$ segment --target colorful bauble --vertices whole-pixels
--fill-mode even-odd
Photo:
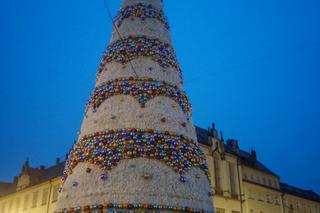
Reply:
[[[102,173],[100,176],[101,179],[103,180],[107,180],[108,176],[106,173]]]
[[[107,63],[116,62],[120,63],[125,64],[139,57],[148,57],[157,62],[164,68],[170,67],[174,67],[178,71],[181,78],[182,78],[182,75],[180,67],[177,61],[176,55],[174,49],[170,45],[163,42],[158,39],[154,38],[150,38],[146,36],[142,35],[141,36],[135,35],[131,35],[129,36],[118,40],[110,44],[107,49],[101,62],[100,66],[98,70],[98,75],[101,73],[104,67]]]
[[[123,20],[130,17],[134,17],[139,18],[143,21],[146,18],[152,18],[156,19],[162,23],[166,28],[167,29],[169,29],[169,25],[167,20],[165,16],[164,17],[164,12],[155,8],[151,5],[141,4],[143,3],[139,3],[135,5],[130,5],[126,7],[121,9],[117,15],[115,16],[114,20],[118,28],[122,24]]]
[[[193,167],[200,167],[208,176],[208,168],[205,155],[197,143],[182,135],[178,135],[174,133],[168,132],[157,131],[149,129],[141,129],[130,128],[126,129],[117,129],[100,132],[85,136],[75,143],[68,157],[62,179],[63,184],[68,176],[77,165],[78,163],[83,162],[91,163],[96,165],[104,170],[104,173],[102,173],[101,178],[105,180],[108,174],[121,160],[137,158],[146,158],[158,160],[163,162],[181,175],[180,181],[184,182],[188,180],[183,175],[187,170]]]
[[[126,213],[141,212],[141,210],[144,210],[145,212],[154,211],[156,212],[161,211],[184,212],[191,213],[206,213],[213,212],[212,210],[208,211],[208,210],[185,207],[182,207],[170,205],[145,204],[141,204],[137,203],[133,204],[128,203],[122,204],[110,203],[106,203],[104,204],[98,204],[72,208],[66,208],[58,210],[54,213],[72,213],[93,212],[102,213],[106,210],[110,210],[107,212],[122,213]]]
[[[86,113],[91,106],[94,111],[107,99],[113,96],[118,95],[129,95],[135,97],[139,103],[144,105],[149,100],[157,96],[163,96],[171,98],[180,105],[184,113],[191,117],[192,111],[191,105],[187,96],[184,92],[177,87],[169,84],[165,82],[161,82],[157,81],[147,78],[137,78],[131,77],[129,78],[120,78],[106,82],[101,85],[94,90],[89,99],[88,103],[86,107]]]

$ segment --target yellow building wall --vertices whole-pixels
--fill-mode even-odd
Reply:
[[[221,172],[220,177],[222,180],[222,193],[216,194],[213,199],[217,213],[294,213],[320,213],[320,203],[280,192],[280,184],[279,177],[277,176],[262,172],[243,165],[239,165],[240,187],[239,189],[239,184],[237,185],[239,198],[237,199],[231,197],[230,190],[230,179],[228,169],[227,167],[228,163],[235,164],[237,165],[237,157],[228,153],[224,155],[225,159],[220,159],[219,163]],[[215,189],[214,154],[209,146],[205,146],[201,145],[208,159],[209,172],[213,190]],[[235,178],[237,183],[239,181],[237,173]],[[293,211],[289,210],[293,207]]]
[[[287,194],[284,194],[283,197],[284,213],[320,213],[320,203],[318,202],[311,201],[303,198]]]
[[[217,212],[234,213],[241,213],[240,196],[240,190],[243,191],[239,187],[239,181],[237,171],[236,169],[237,165],[237,159],[235,156],[227,154],[225,157],[225,160],[220,160],[219,163],[220,173],[221,187],[220,185],[221,190],[218,194],[216,193],[213,199],[216,210],[220,210]],[[215,181],[214,162],[213,154],[210,147],[202,145],[204,152],[207,156],[209,171],[212,188],[213,191],[216,191]],[[230,174],[228,165],[230,164],[236,167],[234,169],[235,179],[235,183],[236,193],[237,197],[233,196],[231,192]],[[239,168],[240,178],[241,176],[241,168]],[[240,187],[242,187],[241,184],[240,182]]]
[[[60,183],[60,178],[56,178],[51,180],[19,191],[0,198],[0,213],[54,213],[55,204],[57,199],[58,192],[57,194],[57,189]]]
[[[252,213],[283,213],[283,208],[281,200],[281,192],[275,189],[271,189],[251,183],[247,182],[244,181],[245,197],[246,202],[244,203],[245,209],[244,207],[245,212]]]
[[[240,213],[241,211],[240,205],[240,201],[239,200],[231,199],[230,198],[221,196],[222,195],[218,195],[214,197],[214,203],[216,210],[218,210],[222,212],[229,213]]]
[[[261,172],[257,170],[250,168],[246,166],[242,166],[243,175],[243,179],[246,180],[269,187],[279,189],[280,185],[279,177],[267,173]]]

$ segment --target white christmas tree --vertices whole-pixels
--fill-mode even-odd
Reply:
[[[67,160],[57,205],[57,212],[139,212],[143,211],[154,212],[209,212],[213,209],[211,188],[209,183],[207,166],[205,156],[197,142],[195,129],[191,119],[191,108],[188,98],[182,89],[183,85],[181,70],[171,43],[168,23],[163,11],[162,0],[125,0],[119,12],[115,18],[115,26],[110,44],[107,49],[98,70],[95,88],[89,99],[78,140],[71,150]]]

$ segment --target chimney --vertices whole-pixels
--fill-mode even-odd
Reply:
[[[60,158],[56,158],[56,165],[60,164]]]
[[[210,136],[212,136],[214,138],[218,138],[218,134],[216,128],[215,127],[215,123],[212,123],[212,127],[210,128],[208,128]]]
[[[232,151],[237,152],[239,151],[239,148],[238,141],[234,139],[229,139],[227,140],[227,144],[230,148],[231,146]]]
[[[19,176],[18,178],[18,176],[14,176],[13,180],[13,184],[16,185],[17,185],[18,181]]]
[[[221,142],[224,142],[223,132],[221,130],[220,132],[220,138]]]
[[[27,160],[25,161],[25,165],[24,163],[26,169],[30,168],[29,159],[28,157]]]
[[[251,154],[250,154],[252,158],[252,159],[257,160],[257,155],[255,150],[253,148],[251,151]]]

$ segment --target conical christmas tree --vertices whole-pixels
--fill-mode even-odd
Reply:
[[[188,98],[182,88],[183,84],[181,70],[171,43],[168,23],[163,12],[162,0],[125,0],[120,11],[115,18],[115,27],[112,38],[101,63],[97,75],[96,86],[88,102],[79,138],[71,150],[67,160],[57,205],[58,212],[107,212],[115,210],[117,212],[202,212],[213,211],[212,196],[205,156],[197,143],[196,133],[191,118],[191,108]]]

